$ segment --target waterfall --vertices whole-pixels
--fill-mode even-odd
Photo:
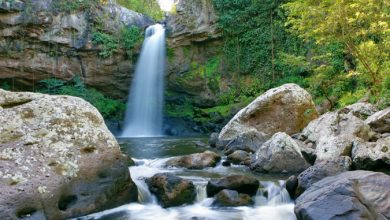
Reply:
[[[165,30],[163,26],[158,24],[146,28],[145,38],[139,60],[137,64],[135,75],[131,87],[127,106],[124,127],[121,137],[146,137],[161,136],[162,134],[163,102],[165,62]]]

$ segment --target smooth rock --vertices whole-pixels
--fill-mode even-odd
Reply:
[[[259,172],[274,173],[296,173],[300,172],[304,170],[310,166],[308,162],[304,158],[302,154],[298,144],[289,136],[285,133],[279,132],[281,133],[276,133],[273,137],[261,146],[252,157],[250,168],[255,171]]]
[[[189,169],[202,169],[208,167],[215,167],[217,164],[221,159],[221,158],[217,153],[210,151],[206,151],[202,153],[197,153],[185,156],[182,156],[171,159],[166,162],[166,166],[181,167],[183,167]]]
[[[251,131],[248,131],[244,133],[239,134],[236,138],[228,142],[224,148],[224,154],[227,155],[231,154],[236,151],[239,150],[245,151],[249,153],[253,153],[257,151],[257,150],[266,140],[266,139],[265,135],[259,132],[252,129]]]
[[[251,195],[255,195],[256,194],[259,187],[259,182],[256,178],[248,176],[240,175],[234,175],[230,176],[218,179],[210,180],[207,185],[207,195],[210,197],[225,189],[234,190],[240,193]]]
[[[127,203],[137,201],[137,188],[131,179],[128,167],[129,158],[121,153],[120,148],[114,136],[110,133],[97,109],[82,99],[68,96],[52,96],[33,93],[12,93],[0,89],[0,211],[0,219],[18,219],[22,216],[32,216],[37,219],[67,219],[80,216],[118,206]]]
[[[315,106],[309,93],[297,85],[295,84],[285,84],[285,85],[269,90],[257,98],[246,107],[237,113],[233,118],[222,130],[219,135],[219,139],[224,140],[232,140],[241,134],[250,131],[257,131],[264,135],[266,139],[272,137],[272,135],[278,132],[284,132],[290,135],[300,132],[309,122],[318,117],[318,115]]]
[[[146,180],[146,182],[150,190],[157,198],[161,205],[165,208],[183,205],[184,204],[191,204],[195,200],[196,196],[196,191],[195,187],[191,181],[183,179],[170,173],[164,173],[160,174],[157,174]]]
[[[297,180],[298,178],[298,184],[294,194],[296,197],[300,195],[313,184],[321,180],[326,177],[335,175],[344,172],[351,170],[352,165],[352,161],[350,157],[337,157],[332,159],[319,162],[312,166],[307,169],[298,175]]]
[[[303,220],[334,219],[390,219],[390,176],[385,174],[367,171],[348,171],[335,176],[328,177],[314,184],[301,195],[296,201],[295,212],[298,219]]]

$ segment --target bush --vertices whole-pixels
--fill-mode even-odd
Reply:
[[[115,52],[117,52],[119,46],[118,41],[115,37],[109,34],[101,32],[94,32],[92,35],[92,42],[96,45],[101,45],[102,47],[102,49],[99,53],[100,56],[104,58],[108,58],[112,56]]]
[[[40,85],[39,92],[48,94],[57,95],[68,95],[82,98],[90,103],[97,108],[104,118],[111,119],[119,119],[123,118],[123,114],[125,110],[125,104],[117,100],[112,99],[103,95],[103,94],[96,90],[91,88],[87,88],[81,78],[76,75],[73,79],[67,82],[62,80],[54,79],[48,79],[40,81]]]
[[[131,27],[126,27],[121,30],[120,43],[121,41],[121,47],[124,48],[129,58],[132,57],[132,51],[137,45],[141,43],[143,38],[141,30],[138,27],[134,26],[129,26]]]

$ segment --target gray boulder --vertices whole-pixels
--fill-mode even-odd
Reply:
[[[0,219],[19,219],[24,217],[28,219],[67,219],[84,215],[131,202],[137,201],[137,188],[131,179],[128,167],[130,159],[122,154],[119,146],[113,135],[109,132],[98,110],[82,99],[68,96],[52,96],[34,93],[16,93],[0,90]]]
[[[358,140],[353,143],[352,155],[353,163],[355,169],[359,169],[372,170],[383,169],[390,166],[390,137],[385,137],[387,138],[380,139],[375,142],[363,142]]]
[[[335,176],[328,177],[314,184],[299,197],[296,201],[295,212],[298,219],[303,220],[334,219],[379,219],[381,220],[390,219],[390,176],[385,174],[367,171],[348,171]]]
[[[368,118],[367,119],[365,122],[369,125],[370,125],[373,130],[380,133],[390,133],[390,107],[387,108],[374,114]]]
[[[350,157],[337,157],[339,158],[334,158],[330,160],[322,161],[310,167],[298,175],[297,180],[298,178],[298,183],[295,193],[291,193],[296,197],[300,195],[313,184],[321,180],[326,177],[335,175],[344,172],[351,170],[352,165],[352,161]]]
[[[157,174],[146,180],[146,182],[150,190],[157,198],[160,203],[164,208],[178,206],[185,204],[191,204],[195,200],[196,196],[196,191],[195,187],[193,183],[187,180],[181,178],[170,173],[163,173],[161,174]]]
[[[291,173],[298,173],[304,170],[310,166],[303,156],[301,150],[299,146],[290,136],[285,133],[279,132],[281,133],[275,133],[273,137],[260,147],[252,157],[250,168],[255,171],[259,172],[274,173],[280,173],[284,172]]]

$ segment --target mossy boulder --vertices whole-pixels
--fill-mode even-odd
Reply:
[[[108,131],[102,117],[94,107],[80,98],[65,96],[54,96],[32,93],[16,93],[0,90],[0,219],[67,219],[84,215],[137,200],[137,188],[131,179],[128,167],[129,158],[121,153],[119,146],[112,134]]]

